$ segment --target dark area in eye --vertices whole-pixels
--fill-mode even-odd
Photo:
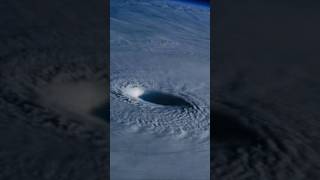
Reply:
[[[243,117],[235,113],[229,112],[225,110],[215,110],[211,113],[213,116],[213,122],[211,126],[211,130],[214,143],[216,147],[222,146],[225,147],[240,147],[253,146],[261,144],[263,140],[260,134],[258,133],[243,122]]]
[[[192,105],[182,98],[169,94],[156,91],[146,91],[145,93],[138,97],[141,99],[145,101],[160,105],[169,106],[175,106],[188,107],[192,107],[190,106]]]

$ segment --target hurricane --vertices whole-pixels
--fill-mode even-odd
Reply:
[[[164,0],[146,1],[110,1],[110,135],[110,169],[111,179],[118,180],[132,180],[137,179],[142,180],[163,179],[208,180],[210,175],[210,64],[210,6],[188,1],[168,1]]]

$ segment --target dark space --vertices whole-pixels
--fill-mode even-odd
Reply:
[[[319,78],[320,57],[318,45],[320,38],[319,11],[320,3],[316,1],[275,1],[253,0],[239,1],[229,0],[216,1],[214,6],[211,75],[211,168],[211,175],[212,179],[242,180],[299,179],[317,180],[320,175],[320,130],[319,96],[320,84]]]
[[[210,0],[180,0],[183,1],[193,3],[203,5],[209,5],[210,4]]]

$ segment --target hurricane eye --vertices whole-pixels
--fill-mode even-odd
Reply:
[[[187,107],[191,107],[192,105],[188,102],[182,98],[177,96],[166,93],[161,92],[157,91],[145,91],[144,93],[139,96],[139,98],[147,102],[149,102],[155,104],[166,106],[174,106]]]
[[[65,116],[71,117],[79,121],[83,121],[93,123],[97,123],[99,124],[104,121],[108,118],[108,114],[106,112],[107,104],[106,106],[104,90],[101,86],[99,82],[76,82],[65,83],[53,84],[46,89],[43,90],[44,94],[41,94],[41,98],[48,108],[50,108],[60,113],[62,112]]]

